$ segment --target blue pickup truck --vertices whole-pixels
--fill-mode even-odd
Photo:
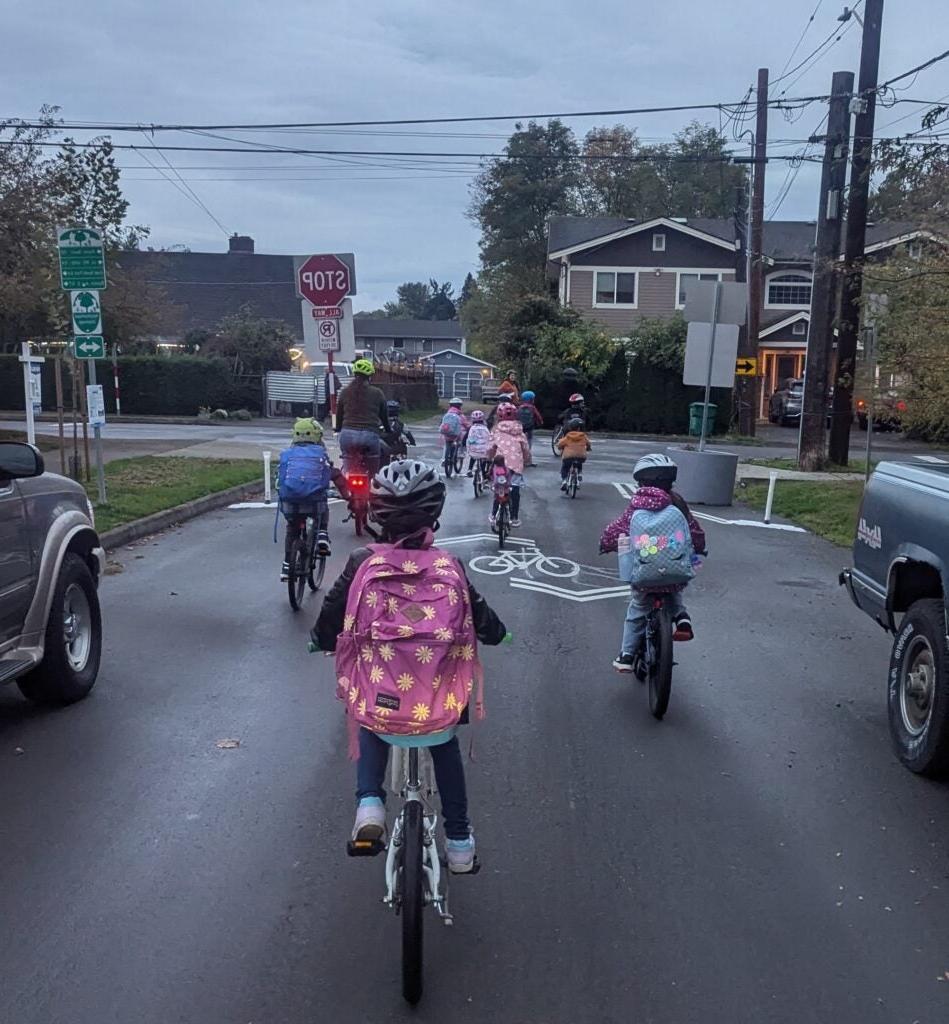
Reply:
[[[931,777],[949,776],[949,465],[884,462],[876,467],[865,490],[853,550],[853,565],[840,576],[855,604],[894,636],[888,676],[888,706],[890,730],[898,757],[910,770]]]

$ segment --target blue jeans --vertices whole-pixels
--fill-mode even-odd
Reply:
[[[432,758],[437,785],[441,800],[445,834],[448,839],[467,839],[470,833],[465,776],[461,752],[457,735],[446,743],[426,748]],[[359,759],[357,763],[357,801],[365,797],[377,797],[385,802],[386,795],[384,782],[390,749],[390,745],[369,730],[362,728],[359,733]]]
[[[653,606],[654,595],[643,591],[631,590],[631,597],[625,617],[622,642],[622,653],[633,655],[637,653],[644,640],[647,617]],[[668,608],[674,618],[686,611],[681,591],[666,595]]]
[[[356,468],[364,468],[371,478],[379,469],[381,453],[381,441],[378,433],[370,430],[357,430],[349,428],[343,428],[339,434],[339,443],[342,456],[344,472]]]

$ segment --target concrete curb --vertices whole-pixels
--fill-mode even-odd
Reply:
[[[258,480],[205,496],[180,505],[119,526],[102,534],[100,539],[104,548],[108,551],[112,551],[133,541],[156,533],[178,524],[260,493],[261,485]]]
[[[772,472],[776,474],[778,480],[819,482],[830,483],[842,483],[866,480],[863,472],[850,473],[808,472],[784,469],[776,469],[744,463],[740,463],[737,474],[738,480],[763,481],[768,481]]]

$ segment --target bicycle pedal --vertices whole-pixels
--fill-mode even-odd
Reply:
[[[347,841],[347,855],[351,857],[374,857],[386,850],[387,843],[381,839],[374,839],[372,840],[351,840]]]

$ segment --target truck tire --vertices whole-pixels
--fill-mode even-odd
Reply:
[[[937,599],[919,600],[909,608],[896,635],[891,656],[888,683],[888,709],[890,729],[896,753],[904,765],[916,773],[933,778],[949,776],[949,652],[947,648],[944,603]]]
[[[94,686],[100,665],[102,641],[101,630],[101,615],[95,582],[88,567],[81,557],[73,553],[67,553],[62,563],[53,596],[45,637],[44,659],[38,666],[18,681],[20,692],[29,700],[42,705],[68,705],[85,697]]]

